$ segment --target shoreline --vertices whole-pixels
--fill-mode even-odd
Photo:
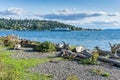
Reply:
[[[72,75],[75,76],[77,76],[78,80],[82,79],[89,80],[96,80],[97,77],[97,80],[119,80],[120,76],[119,78],[120,72],[120,68],[115,67],[110,65],[111,64],[105,64],[107,63],[100,62],[100,64],[96,65],[83,65],[80,61],[65,59],[58,57],[56,59],[56,53],[58,54],[59,52],[50,53],[52,52],[50,52],[46,53],[34,51],[32,48],[27,48],[23,47],[17,50],[7,50],[5,51],[10,51],[10,52],[15,54],[11,54],[10,58],[12,58],[9,60],[13,60],[12,59],[16,61],[22,60],[24,60],[22,61],[27,60],[30,65],[32,63],[29,63],[29,60],[37,60],[41,61],[43,59],[48,60],[46,61],[45,62],[41,64],[42,63],[37,63],[37,64],[31,67],[27,68],[24,69],[30,71],[31,74],[35,74],[35,73],[47,75],[52,75],[53,77],[53,79],[51,80],[63,80]],[[105,73],[106,72],[110,74],[110,76],[106,77],[104,77],[98,74],[91,72],[92,68],[94,70],[100,70],[98,69],[102,70],[102,73]],[[27,41],[29,41],[28,39]]]
[[[120,72],[120,68],[115,67],[113,66],[109,66],[103,63],[101,63],[98,65],[84,65],[75,61],[70,61],[62,59],[53,58],[52,60],[52,57],[49,61],[42,64],[37,64],[39,65],[26,69],[29,70],[32,74],[37,73],[51,75],[53,75],[53,79],[51,80],[62,80],[68,77],[69,76],[73,76],[73,75],[77,76],[79,80],[83,79],[88,80],[97,80],[95,79],[100,80],[119,80],[120,76],[119,78]],[[34,59],[38,58],[38,59],[47,57],[54,56],[54,54],[47,53],[43,54],[45,53],[42,54],[38,52],[24,52],[24,50],[21,52],[21,50],[16,50],[17,52],[18,53],[13,55],[15,56],[12,56],[12,58],[17,59],[31,59],[32,57],[32,59],[36,58]],[[110,74],[110,76],[109,77],[105,77],[89,72],[93,69],[101,69],[106,72],[109,72]],[[51,60],[53,61],[57,61],[57,64],[56,62],[54,63],[55,62],[50,62]],[[28,49],[29,50],[27,47],[26,50]],[[21,53],[19,53],[20,51]]]

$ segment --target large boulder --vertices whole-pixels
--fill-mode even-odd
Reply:
[[[77,46],[75,49],[77,53],[81,53],[82,51],[87,50],[82,46]]]

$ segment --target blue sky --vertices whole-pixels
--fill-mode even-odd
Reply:
[[[28,18],[29,19],[38,19],[43,20],[41,19],[49,20],[53,20],[61,22],[78,26],[81,26],[87,28],[120,28],[120,18],[119,20],[120,14],[120,0],[0,0],[0,18],[9,18],[20,19],[24,19]]]

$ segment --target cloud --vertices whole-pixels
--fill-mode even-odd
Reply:
[[[0,11],[0,14],[3,15],[21,15],[23,12],[24,11],[20,8],[10,8],[3,11]]]
[[[46,19],[54,19],[67,20],[78,20],[90,17],[96,17],[101,16],[107,14],[105,13],[98,12],[94,13],[96,12],[89,13],[85,12],[87,13],[83,12],[85,13],[80,12],[76,13],[75,11],[75,13],[71,13],[63,11],[62,11],[58,14],[59,13],[50,14],[38,15],[36,16],[42,17]]]
[[[115,16],[118,14],[113,13],[109,13],[105,12],[101,11],[103,12],[99,11],[101,12],[87,12],[89,11],[85,12],[81,12],[76,10],[76,8],[70,9],[66,9],[68,8],[64,9],[61,9],[56,12],[51,13],[47,14],[39,15],[39,14],[35,16],[41,17],[45,19],[56,20],[82,20],[86,18],[96,17],[107,16]]]

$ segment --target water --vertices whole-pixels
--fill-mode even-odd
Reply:
[[[0,36],[4,36],[12,34],[14,34],[20,37],[20,38],[33,40],[36,41],[45,42],[43,41],[48,41],[56,43],[61,43],[61,41],[64,41],[72,45],[81,45],[87,48],[92,49],[96,46],[98,46],[102,49],[107,50],[111,49],[110,48],[108,43],[111,42],[112,44],[119,43],[120,43],[120,29],[115,29],[117,30],[111,30],[95,31],[75,31],[67,32],[63,32],[57,31],[59,32],[54,31],[56,32],[52,31],[0,31]]]

